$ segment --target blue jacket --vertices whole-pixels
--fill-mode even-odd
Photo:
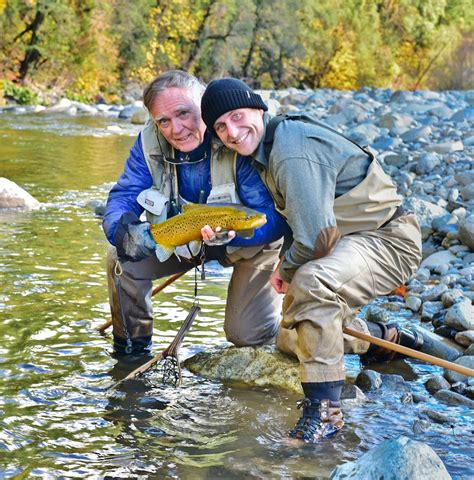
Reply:
[[[141,138],[141,133],[132,147],[123,171],[118,180],[109,193],[103,223],[103,229],[110,243],[115,245],[114,237],[117,224],[121,216],[126,212],[133,212],[138,216],[142,215],[143,209],[136,200],[139,193],[153,186],[152,178],[143,153]],[[237,237],[228,244],[232,246],[243,247],[262,245],[272,242],[291,232],[286,222],[275,210],[273,199],[254,168],[248,158],[237,156],[237,190],[242,203],[247,206],[266,214],[267,224],[255,230],[255,235],[250,240]],[[200,163],[180,165],[178,169],[178,176],[180,195],[189,202],[198,202],[200,191],[204,191],[204,202],[207,198],[211,189],[210,158]],[[206,135],[206,142],[210,140],[210,136]]]

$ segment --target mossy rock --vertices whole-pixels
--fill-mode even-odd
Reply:
[[[302,393],[299,377],[298,362],[294,359],[282,353],[272,346],[262,347],[215,347],[197,354],[183,362],[183,366],[192,372],[209,379],[234,382],[263,387],[275,387],[284,389],[298,394]]]
[[[281,352],[274,346],[244,347],[233,347],[219,346],[199,353],[185,360],[182,365],[193,373],[198,374],[206,378],[223,382],[229,382],[233,384],[282,389],[303,396],[299,375],[299,364],[297,360]],[[355,385],[346,381],[343,387],[341,398],[344,404],[362,404],[366,399],[364,393]]]

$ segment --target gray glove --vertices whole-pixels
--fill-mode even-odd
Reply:
[[[151,235],[150,230],[150,224],[147,222],[141,222],[134,212],[127,212],[122,215],[117,226],[114,238],[118,256],[123,260],[128,261],[139,261],[151,255],[155,250],[156,244]]]

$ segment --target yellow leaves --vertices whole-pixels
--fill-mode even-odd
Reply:
[[[358,88],[357,81],[357,73],[358,71],[356,59],[352,52],[352,47],[349,41],[343,41],[329,62],[329,71],[321,77],[321,87],[344,89],[354,89]]]
[[[145,55],[145,62],[143,66],[139,68],[132,70],[130,74],[131,78],[138,79],[143,82],[147,83],[151,82],[158,72],[155,64],[155,60],[156,54],[162,48],[155,37],[150,43]]]
[[[182,68],[187,63],[189,50],[197,39],[197,33],[202,21],[204,13],[204,9],[200,7],[200,2],[191,2],[188,0],[173,0],[164,5],[153,8],[150,12],[150,23],[155,33],[155,38],[157,42],[157,47],[154,52],[154,63],[162,66],[162,68]]]
[[[160,3],[153,0],[72,1],[0,0],[0,76],[9,79],[17,78],[20,65],[30,49],[31,31],[26,29],[33,21],[37,7],[47,11],[34,47],[41,57],[39,62],[31,63],[28,80],[61,88],[67,87],[79,95],[92,95],[113,89],[120,81],[134,81],[142,85],[152,80],[157,74],[172,68],[188,70],[207,81],[217,76],[233,75],[246,77],[253,85],[265,88],[282,88],[288,86],[326,87],[352,89],[365,85],[402,88],[414,88],[442,84],[445,89],[454,82],[472,86],[472,80],[466,79],[472,67],[468,38],[473,25],[472,0],[425,0],[326,0],[319,2],[312,0],[175,0]],[[450,76],[446,66],[459,73]]]

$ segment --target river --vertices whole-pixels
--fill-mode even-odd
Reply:
[[[104,261],[108,244],[92,207],[94,200],[103,200],[122,169],[123,163],[139,129],[125,121],[108,118],[0,114],[0,174],[19,184],[45,205],[35,212],[0,212],[0,250],[0,319],[0,478],[67,478],[278,479],[326,478],[336,465],[355,458],[382,441],[402,434],[429,444],[440,455],[453,478],[468,478],[473,472],[471,463],[472,427],[462,407],[446,407],[431,399],[426,406],[457,415],[457,425],[433,424],[429,431],[415,434],[412,427],[420,407],[400,403],[400,392],[385,391],[370,395],[368,404],[347,409],[345,430],[335,439],[323,445],[296,449],[285,442],[285,432],[294,425],[299,413],[295,408],[297,397],[282,391],[227,385],[202,379],[184,370],[184,386],[174,389],[149,380],[131,380],[115,391],[107,389],[138,363],[124,364],[113,357],[110,334],[102,336],[95,329],[109,319]],[[182,346],[183,359],[207,347],[226,343],[222,329],[226,291],[230,270],[214,266],[209,269],[207,282],[199,284],[201,312]],[[154,298],[155,316],[154,349],[156,354],[170,343],[193,302],[194,276],[191,271]],[[423,381],[438,368],[409,361],[386,366],[384,372],[402,374],[413,383],[413,390],[424,394]],[[353,378],[360,369],[357,356],[347,356],[348,375]]]

